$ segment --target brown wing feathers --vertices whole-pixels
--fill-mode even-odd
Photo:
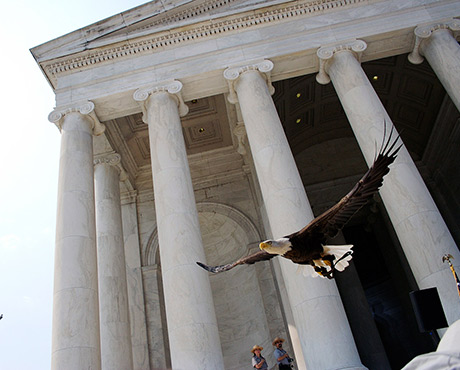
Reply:
[[[229,264],[216,266],[209,266],[204,264],[200,262],[197,262],[198,265],[208,271],[215,273],[227,271],[238,265],[243,264],[253,264],[260,261],[268,260],[276,256],[276,254],[270,254],[264,251],[258,251],[240,259],[235,262]]]
[[[301,234],[305,232],[308,234],[317,232],[321,232],[330,237],[334,237],[337,233],[351,218],[358,210],[366,204],[379,189],[382,185],[384,176],[389,172],[389,165],[393,163],[402,144],[395,148],[397,141],[398,143],[399,135],[391,144],[392,130],[387,141],[382,144],[382,147],[370,168],[348,194],[344,197],[334,206],[316,218],[308,225],[297,233],[292,234],[291,237],[297,234],[297,238],[301,238]]]
[[[369,169],[351,191],[335,205],[321,215],[317,217],[301,230],[288,236],[293,245],[307,245],[314,240],[317,242],[326,237],[334,237],[361,207],[365,205],[379,189],[382,185],[384,176],[389,172],[389,167],[394,161],[398,152],[403,144],[396,147],[399,138],[399,134],[393,142],[391,139],[393,132],[392,128],[387,141],[384,136],[381,148]],[[212,267],[199,262],[197,264],[208,271],[215,273],[226,271],[240,264],[252,264],[259,261],[268,260],[276,256],[276,254],[270,254],[264,251],[259,251],[248,256],[242,258],[230,264]]]

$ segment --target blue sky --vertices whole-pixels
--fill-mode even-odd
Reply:
[[[100,20],[147,2],[140,0],[101,0],[97,1],[83,0],[76,1],[62,0],[16,0],[2,3],[2,21],[0,25],[2,43],[0,59],[1,89],[0,105],[1,117],[0,156],[0,312],[4,316],[0,323],[0,370],[33,370],[50,369],[52,300],[54,259],[54,239],[60,135],[58,129],[46,119],[54,106],[54,94],[29,51],[33,47]]]

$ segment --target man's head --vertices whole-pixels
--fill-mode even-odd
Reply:
[[[284,341],[285,340],[279,337],[277,337],[273,340],[272,345],[275,346],[277,348],[282,348],[282,344]]]

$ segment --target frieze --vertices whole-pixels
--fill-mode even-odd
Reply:
[[[299,17],[303,17],[336,9],[361,3],[365,3],[369,0],[320,0],[314,1],[294,2],[287,6],[252,12],[243,16],[208,23],[175,32],[163,32],[153,37],[136,41],[130,40],[129,44],[121,45],[89,52],[85,55],[44,65],[44,68],[51,77],[61,74],[93,67],[98,64],[112,61],[116,59],[125,58],[150,53],[158,49],[162,50],[202,39],[233,32],[238,32],[244,29],[265,25]],[[178,17],[187,17],[188,13],[171,16],[173,21]],[[198,13],[197,9],[191,10]],[[210,5],[204,3],[205,7]],[[151,26],[143,26],[147,28]]]

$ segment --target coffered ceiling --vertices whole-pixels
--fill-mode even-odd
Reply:
[[[187,154],[191,155],[216,149],[232,146],[232,140],[224,95],[219,95],[190,101],[186,103],[189,108],[189,113],[181,119]],[[128,172],[131,179],[135,183],[141,172],[150,172],[150,149],[148,131],[148,125],[142,121],[142,113],[136,114],[104,122],[107,128],[106,135],[113,148],[121,154],[123,165]]]
[[[314,74],[275,82],[275,93],[273,98],[288,139],[306,185],[335,179],[362,173],[365,169],[365,164],[346,117],[332,84],[321,85],[316,82]],[[414,159],[419,161],[422,157],[445,94],[444,90],[434,73],[426,62],[420,65],[413,65],[408,62],[406,54],[364,63],[363,67]],[[224,95],[218,95],[186,102],[191,111],[181,119],[186,148],[189,155],[212,153],[213,150],[234,147],[230,127],[236,122],[230,122]],[[105,122],[107,128],[106,135],[114,150],[121,154],[124,165],[134,186],[141,173],[150,173],[150,151],[147,125],[141,121],[143,116],[140,113]]]
[[[275,89],[274,100],[287,136],[295,157],[304,185],[310,185],[365,173],[366,165],[344,111],[332,84],[321,85],[316,82],[315,75],[307,75],[274,83]],[[363,63],[362,66],[402,138],[412,157],[416,161],[421,160],[445,95],[445,91],[427,62],[420,65],[414,65],[407,61],[407,54]]]
[[[407,61],[407,55],[401,55],[361,64],[396,127],[400,130],[405,143],[416,161],[421,158],[445,93],[442,86],[428,64],[414,65]],[[309,147],[320,142],[346,136],[352,137],[353,134],[332,84],[322,85],[315,82],[315,75],[308,75],[274,83],[275,89],[274,100],[294,154],[297,154]]]

